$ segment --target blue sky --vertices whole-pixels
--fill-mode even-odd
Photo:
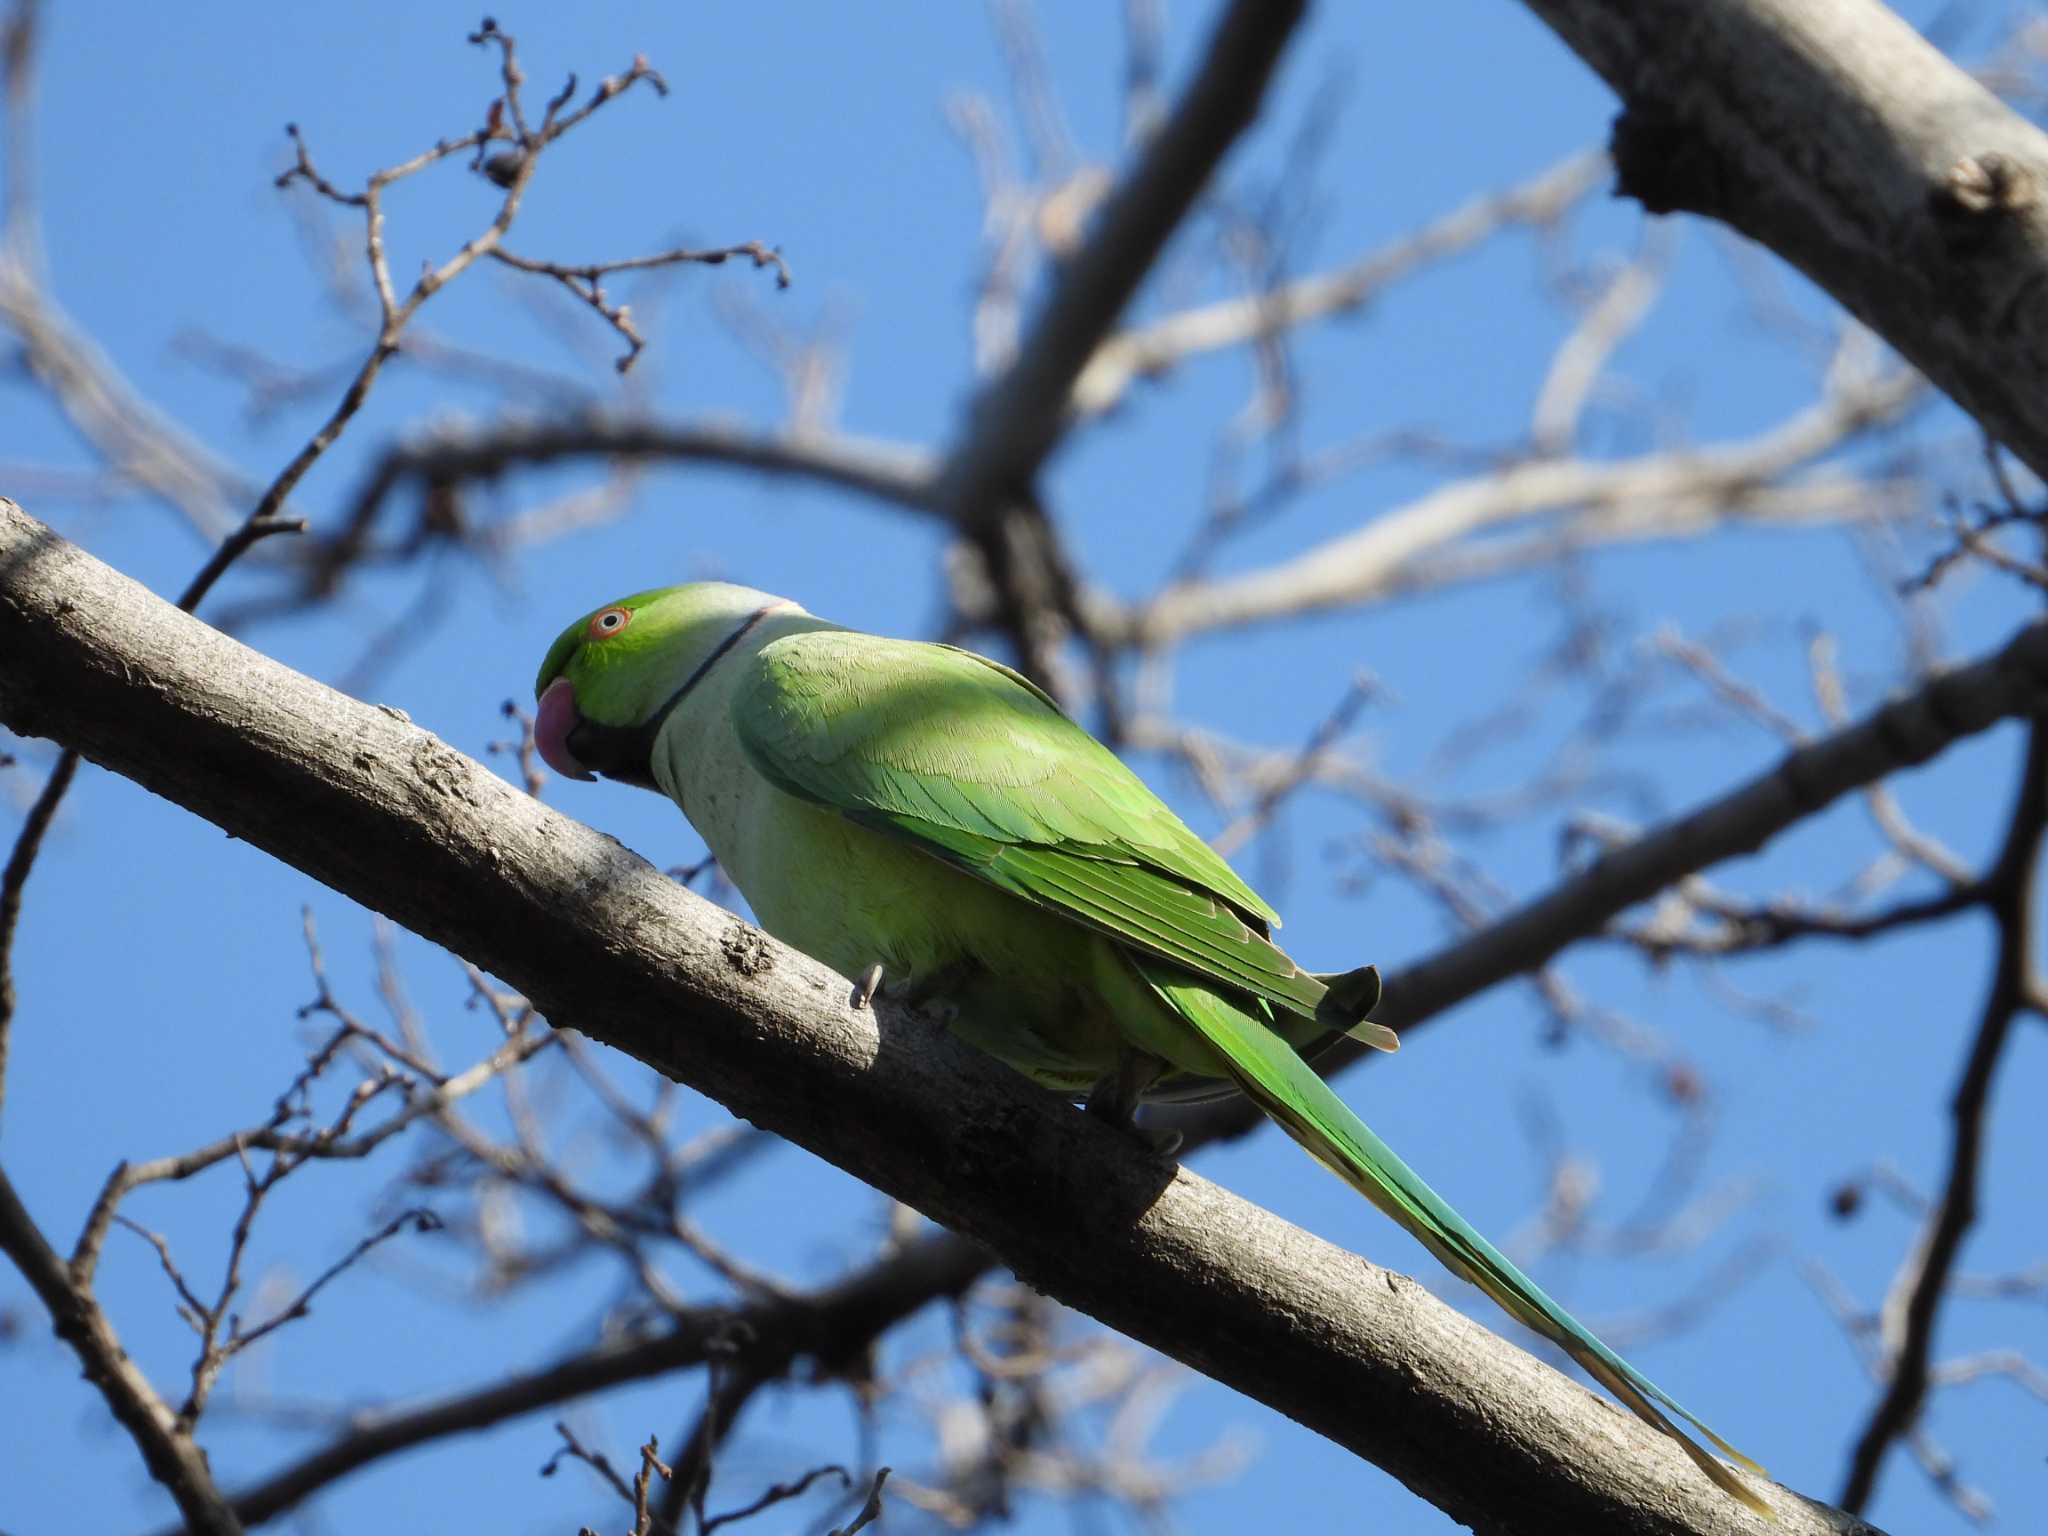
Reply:
[[[638,299],[650,342],[626,396],[674,417],[777,425],[781,384],[716,318],[721,296],[799,334],[824,325],[847,338],[840,427],[879,439],[942,447],[969,397],[982,210],[971,162],[945,124],[949,94],[979,92],[1015,124],[994,27],[979,6],[693,8],[654,4],[500,9],[540,94],[571,69],[588,84],[643,51],[674,91],[619,100],[545,162],[511,247],[568,261],[759,239],[781,247],[797,279],[786,294],[749,270],[686,271]],[[41,60],[37,163],[52,293],[144,394],[255,481],[274,473],[326,409],[334,388],[255,420],[242,387],[193,361],[193,336],[250,348],[297,369],[351,364],[366,343],[361,318],[330,305],[278,175],[296,121],[325,172],[344,184],[471,125],[497,80],[465,10],[379,2],[337,7],[51,8]],[[1597,1327],[1683,1297],[1749,1243],[1771,1256],[1689,1330],[1624,1352],[1783,1481],[1830,1498],[1873,1390],[1801,1272],[1818,1261],[1873,1307],[1912,1237],[1912,1221],[1881,1201],[1851,1225],[1823,1220],[1829,1190],[1882,1159],[1927,1191],[1943,1172],[1946,1101],[1987,975],[1988,930],[1974,917],[1873,948],[1800,948],[1723,972],[1743,992],[1794,1001],[1808,1027],[1771,1029],[1685,965],[1657,972],[1608,947],[1569,956],[1564,974],[1706,1072],[1713,1134],[1701,1178],[1749,1197],[1701,1251],[1560,1263],[1541,1278]],[[302,906],[314,912],[338,989],[374,1014],[373,920],[359,908],[117,777],[84,773],[31,883],[16,958],[21,996],[0,1157],[60,1247],[115,1160],[177,1151],[260,1117],[305,1050]],[[711,574],[778,590],[851,625],[918,635],[943,613],[937,529],[839,494],[689,468],[644,478],[629,516],[527,553],[361,580],[315,619],[252,628],[245,638],[319,679],[352,677],[372,638],[400,624],[403,644],[363,691],[479,755],[563,622],[614,595]],[[1340,262],[1605,136],[1606,90],[1518,5],[1452,5],[1321,9],[1288,55],[1274,111],[1227,166],[1226,185],[1247,195],[1291,174],[1288,148],[1323,97],[1337,103],[1313,180],[1288,182],[1300,272]],[[1362,667],[1386,684],[1351,746],[1393,777],[1454,794],[1513,786],[1589,693],[1567,684],[1542,730],[1450,772],[1435,756],[1450,730],[1525,695],[1532,658],[1559,639],[1558,581],[1538,576],[1197,641],[1179,658],[1173,707],[1184,721],[1276,747],[1304,741]],[[1601,1176],[1594,1221],[1618,1222],[1644,1194],[1680,1122],[1644,1064],[1584,1037],[1552,1050],[1530,990],[1511,984],[1464,1006],[1344,1091],[1383,1135],[1484,1231],[1509,1238],[1539,1213],[1546,1178],[1524,1112],[1540,1103]],[[599,1262],[498,1301],[462,1292],[459,1263],[422,1237],[384,1251],[229,1378],[203,1438],[230,1488],[310,1442],[252,1409],[266,1398],[372,1404],[477,1383],[584,1341],[620,1278]],[[1511,448],[1568,319],[1545,293],[1545,253],[1514,235],[1436,268],[1296,348],[1309,448],[1400,426]],[[1832,633],[1859,709],[1881,698],[1906,656],[1893,605],[1852,534],[1743,530],[1591,555],[1571,575],[1624,662],[1665,622],[1694,637],[1726,632],[1742,679],[1812,727],[1804,637]],[[1680,224],[1665,299],[1614,365],[1635,394],[1593,414],[1584,453],[1642,453],[1658,433],[1709,443],[1765,429],[1812,396],[1811,362],[1756,320],[1754,274],[1811,323],[1832,316],[1808,286],[1723,234]],[[1071,442],[1050,468],[1047,501],[1082,570],[1125,597],[1154,589],[1200,515],[1211,440],[1244,402],[1248,364],[1236,354],[1186,365]],[[19,1325],[0,1352],[0,1531],[154,1529],[167,1510],[11,1270],[0,1303]],[[1331,1515],[1399,1534],[1452,1528],[1379,1472],[1226,1390],[1189,1376],[1155,1443],[1178,1454],[1241,1436],[1256,1459],[1174,1506],[1178,1526],[1198,1533]],[[312,1529],[467,1527],[539,1533],[628,1522],[580,1472],[534,1476],[556,1443],[547,1413],[383,1465],[331,1490]],[[1319,967],[1413,959],[1448,933],[1441,910],[1395,879],[1352,888],[1369,824],[1353,805],[1307,792],[1239,863],[1286,912],[1291,950]],[[126,573],[173,594],[205,555],[193,532],[141,498],[84,503],[43,472],[91,461],[37,392],[9,381],[0,404],[0,487]],[[872,1247],[885,1203],[802,1153],[782,1147],[695,1212],[730,1248],[805,1284]],[[1685,807],[1772,763],[1781,745],[1667,676],[1644,719],[1611,746],[1641,792],[1588,802],[1639,821]],[[481,270],[436,299],[423,318],[436,337],[569,375],[593,402],[618,402],[609,333],[532,283]],[[1270,1133],[1201,1156],[1199,1170],[1315,1231],[1471,1302],[1404,1237]],[[2016,1530],[2042,1519],[2042,1406],[1996,1378],[1941,1394],[1928,1426]],[[2025,1109],[2048,1052],[2028,1025],[2003,1070],[1973,1274],[2042,1261],[2032,1210],[2048,1129]],[[537,405],[400,365],[296,500],[331,527],[374,453],[396,438]],[[250,1275],[304,1282],[367,1230],[402,1153],[367,1168],[310,1169],[264,1213]],[[1116,7],[1044,6],[1043,42],[1079,155],[1101,163],[1118,143],[1123,48]],[[769,1395],[720,1464],[718,1508],[856,1447],[843,1393]],[[1974,860],[1998,838],[2021,743],[2008,726],[1899,781],[1911,813]],[[1225,548],[1220,569],[1252,569],[1298,552],[1431,488],[1443,467],[1392,462],[1322,488]],[[1741,892],[1831,891],[1874,847],[1862,807],[1845,805],[1719,876]],[[149,1249],[116,1233],[101,1291],[130,1349],[168,1390],[192,1353]],[[401,279],[489,218],[491,189],[450,166],[393,192],[389,236]],[[446,1063],[467,1063],[492,1043],[452,959],[403,934],[394,952]],[[550,800],[667,865],[699,853],[672,806],[624,788],[552,785]],[[133,1211],[211,1274],[239,1189],[226,1173],[139,1196]],[[621,1458],[652,1429],[669,1440],[702,1396],[698,1377],[617,1394],[575,1420]],[[2022,598],[1988,581],[1956,581],[1932,611],[1952,655],[1976,655],[2027,616]],[[1957,1301],[1943,1320],[1942,1357],[2005,1346],[2048,1360],[2039,1305]],[[1518,895],[1553,877],[1560,814],[1550,811],[1468,850]],[[1596,195],[1572,216],[1562,248],[1583,263],[1627,258],[1645,237],[1635,208]],[[1896,1452],[1871,1517],[1896,1532],[1964,1524]],[[1943,449],[1937,486],[1981,494],[1966,426],[1944,407],[1923,416],[1912,440]],[[1190,276],[1215,223],[1200,219],[1140,305],[1149,314],[1219,294]],[[582,482],[555,471],[477,491],[478,516],[508,517]],[[916,1476],[930,1442],[901,1402],[884,1413],[883,1455]],[[1185,773],[1154,760],[1140,768],[1204,832],[1223,824]],[[1167,78],[1181,79],[1211,8],[1171,6]],[[29,743],[0,794],[25,804],[50,755]],[[935,1317],[890,1343],[891,1364],[946,1347]],[[1070,1509],[1041,1497],[1019,1505],[1020,1530],[1069,1529]],[[717,1106],[691,1101],[686,1131],[722,1124]],[[223,607],[264,589],[255,573],[223,588]]]

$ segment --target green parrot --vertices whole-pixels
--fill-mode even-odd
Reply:
[[[956,647],[873,636],[818,619],[789,599],[709,581],[638,593],[580,618],[554,641],[536,679],[536,748],[554,771],[577,780],[602,776],[656,790],[675,800],[769,932],[857,981],[856,1006],[886,983],[892,995],[942,1006],[957,1033],[1032,1079],[1127,1125],[1139,1101],[1242,1091],[1299,1143],[1524,1325],[1556,1342],[1639,1416],[1676,1440],[1717,1486],[1768,1516],[1765,1501],[1666,1417],[1667,1408],[1748,1469],[1761,1471],[1594,1336],[1440,1199],[1318,1076],[1302,1053],[1343,1033],[1390,1051],[1398,1037],[1366,1018],[1380,990],[1372,967],[1333,976],[1305,972],[1268,938],[1279,916],[1116,757],[1016,670]]]

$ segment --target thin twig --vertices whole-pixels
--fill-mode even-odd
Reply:
[[[564,1459],[580,1460],[592,1468],[625,1502],[635,1507],[637,1516],[645,1517],[645,1524],[636,1519],[634,1536],[647,1536],[647,1532],[658,1529],[666,1536],[673,1536],[676,1528],[652,1515],[646,1508],[644,1485],[637,1499],[633,1489],[603,1453],[584,1446],[565,1421],[557,1421],[554,1427],[564,1444],[553,1453],[539,1470],[542,1477],[553,1477]],[[643,1451],[643,1477],[646,1469]]]
[[[1997,966],[1951,1107],[1952,1125],[1949,1170],[1932,1218],[1894,1286],[1905,1294],[1899,1338],[1887,1342],[1887,1383],[1853,1451],[1841,1498],[1842,1507],[1858,1513],[1868,1505],[1886,1451],[1913,1428],[1929,1388],[1931,1351],[1936,1320],[1963,1242],[1978,1213],[1978,1186],[1995,1076],[2015,1022],[2037,985],[2033,950],[2039,895],[2036,882],[2043,838],[2048,834],[2048,726],[2037,723],[2032,730],[2005,842],[1986,881],[1988,907],[1997,921]]]
[[[749,257],[756,269],[771,266],[777,271],[776,288],[787,289],[793,279],[779,250],[756,241],[717,249],[680,248],[651,255],[583,265],[573,265],[521,257],[500,248],[489,253],[494,260],[519,271],[551,277],[582,302],[594,309],[627,343],[629,349],[614,362],[621,375],[630,370],[647,343],[634,326],[629,305],[612,303],[601,284],[604,277],[620,272],[648,270],[683,264],[720,265],[734,257]]]
[[[205,1456],[127,1353],[101,1308],[44,1238],[21,1203],[10,1179],[0,1170],[0,1251],[6,1252],[50,1312],[57,1336],[77,1354],[85,1375],[135,1443],[151,1475],[169,1490],[190,1532],[203,1536],[240,1536],[244,1526],[215,1484]]]
[[[736,1510],[704,1519],[699,1528],[701,1536],[707,1536],[719,1526],[748,1519],[768,1508],[803,1494],[819,1479],[829,1475],[839,1477],[842,1489],[850,1489],[853,1485],[852,1476],[838,1464],[828,1464],[809,1470],[791,1482],[772,1485],[753,1502]]]
[[[891,1474],[892,1468],[884,1466],[877,1469],[872,1481],[867,1498],[854,1520],[844,1527],[835,1528],[829,1536],[853,1536],[870,1524],[879,1519],[882,1512],[882,1496],[884,1484]]]
[[[30,808],[0,876],[0,1114],[4,1114],[12,1021],[18,1003],[12,956],[21,908],[23,891],[43,841],[81,760],[78,752],[68,749],[61,752],[47,780]]]
[[[1370,677],[1356,677],[1337,704],[1316,727],[1288,770],[1268,784],[1251,807],[1215,835],[1211,842],[1217,852],[1228,857],[1269,823],[1288,798],[1313,779],[1331,747],[1350,729],[1366,704],[1379,692],[1379,685]]]

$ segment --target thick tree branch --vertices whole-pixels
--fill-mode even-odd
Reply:
[[[1305,0],[1233,0],[1210,36],[1195,77],[1141,157],[1105,201],[1084,244],[1063,266],[1012,363],[979,393],[939,473],[933,500],[938,513],[960,529],[980,562],[1001,623],[1025,671],[1058,692],[1058,645],[1075,610],[1076,581],[1037,495],[1038,472],[1070,423],[1073,388],[1231,146],[1255,119],[1287,43],[1305,14]]]
[[[1320,1241],[1182,1169],[1136,1154],[1127,1137],[1057,1103],[923,1020],[892,1007],[852,1011],[845,981],[688,893],[609,839],[551,811],[399,716],[335,694],[177,612],[5,503],[0,507],[0,720],[21,733],[49,734],[506,978],[555,1021],[625,1050],[990,1247],[1028,1283],[1260,1399],[1380,1465],[1456,1518],[1484,1532],[1730,1532],[1762,1529],[1756,1517],[1711,1487],[1666,1439],[1466,1320],[1416,1285]],[[1985,721],[2031,697],[1996,669],[1947,700],[1948,714]],[[1781,1532],[1861,1531],[1861,1522],[1778,1492]]]
[[[1065,266],[1014,362],[974,402],[960,443],[949,454],[937,501],[964,530],[990,524],[1028,490],[1067,422],[1073,387],[1221,160],[1256,116],[1280,57],[1306,10],[1305,0],[1234,0],[1211,36],[1196,76],[1140,160],[1105,202],[1084,245]]]
[[[2048,272],[2048,136],[2017,115],[1877,0],[1526,0],[1624,101],[1613,135],[1621,189],[1654,213],[1689,211],[1720,219],[1792,263],[1878,332],[2038,474],[2048,474],[2048,315],[2040,300]]]

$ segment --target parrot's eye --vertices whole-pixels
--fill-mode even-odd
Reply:
[[[613,606],[594,615],[587,624],[587,637],[592,640],[600,640],[616,634],[623,630],[631,620],[632,610],[623,606]]]

